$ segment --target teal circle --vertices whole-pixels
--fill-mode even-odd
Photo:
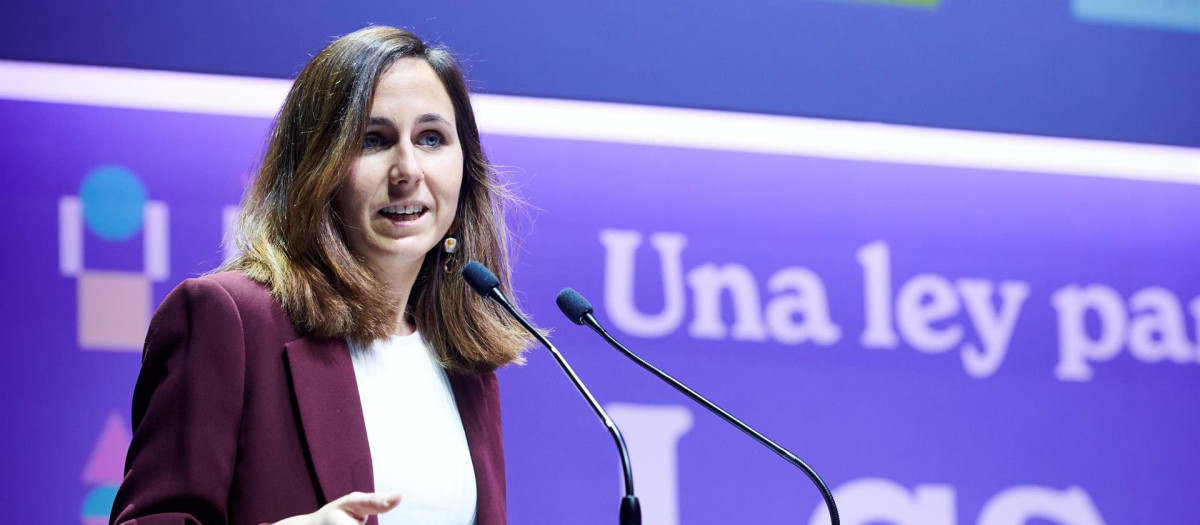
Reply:
[[[88,493],[81,509],[81,517],[109,517],[118,490],[118,486],[102,486],[94,489]]]
[[[90,231],[105,240],[114,241],[126,240],[136,234],[142,227],[144,206],[147,199],[145,188],[139,178],[131,171],[121,166],[113,165],[104,165],[94,169],[83,180],[79,194],[83,207],[84,221]]]

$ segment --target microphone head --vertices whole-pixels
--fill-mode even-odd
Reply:
[[[564,288],[558,295],[556,299],[557,305],[567,318],[577,325],[582,325],[584,316],[594,311],[592,305],[580,294],[571,288]]]
[[[461,272],[463,277],[472,289],[482,296],[487,298],[491,290],[499,286],[499,281],[495,274],[482,264],[476,261],[470,261],[462,268]]]

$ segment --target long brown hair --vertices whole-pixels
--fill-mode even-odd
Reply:
[[[505,208],[514,199],[484,155],[468,92],[460,67],[447,49],[429,46],[408,31],[373,25],[337,39],[311,60],[296,79],[276,119],[262,164],[243,198],[235,240],[242,253],[224,264],[221,270],[238,270],[269,286],[299,332],[319,337],[346,338],[360,345],[392,335],[397,327],[399,306],[387,288],[347,246],[342,226],[330,203],[360,150],[377,79],[399,58],[421,58],[434,69],[453,103],[458,135],[464,158],[464,174],[452,234],[459,239],[457,261],[475,259],[496,272],[511,299]],[[472,293],[457,273],[442,270],[448,259],[439,246],[427,253],[405,307],[409,320],[414,323],[448,369],[477,372],[490,371],[503,364],[520,360],[530,337],[493,304]]]

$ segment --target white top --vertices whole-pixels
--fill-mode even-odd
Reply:
[[[401,503],[393,510],[378,516],[380,525],[422,524],[441,525],[472,525],[475,521],[477,493],[474,470],[460,417],[446,372],[436,361],[418,333],[379,340],[365,348],[349,343],[372,459],[376,493],[401,493]]]

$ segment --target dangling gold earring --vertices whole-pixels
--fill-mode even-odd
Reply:
[[[457,239],[451,236],[447,236],[442,243],[443,251],[447,255],[444,267],[445,273],[449,274],[455,271],[457,264],[454,254],[457,251],[458,243]]]

